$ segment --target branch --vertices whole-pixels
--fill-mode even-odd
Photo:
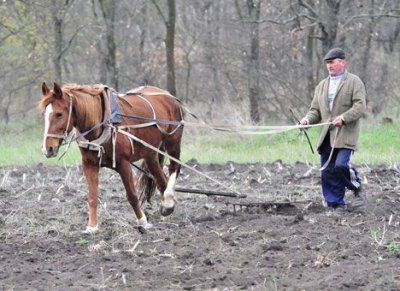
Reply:
[[[158,13],[161,17],[162,18],[164,23],[166,27],[168,27],[168,23],[163,13],[162,12],[162,11],[156,0],[151,0],[151,1],[155,7]]]
[[[311,23],[306,25],[301,26],[301,24],[299,27],[295,28],[291,31],[291,34],[293,34],[298,31],[304,30],[304,29],[318,25],[320,24],[317,22],[313,22],[315,23]],[[317,39],[319,39],[318,36]]]
[[[76,37],[77,36],[79,31],[85,27],[87,26],[85,25],[81,25],[75,32],[72,36],[68,42],[61,51],[59,55],[60,58],[67,50],[68,50],[71,45],[73,41]]]
[[[240,6],[238,2],[238,0],[235,0],[235,7],[240,20],[241,20],[243,19],[243,15],[241,11]]]
[[[387,13],[388,14],[363,14],[352,16],[346,16],[343,18],[348,19],[343,25],[345,26],[352,22],[353,21],[357,19],[364,18],[381,18],[385,17],[392,18],[400,18],[400,15],[395,15]]]
[[[303,0],[299,0],[299,5],[307,9],[314,17],[314,18],[318,18],[318,14],[309,4],[304,2]]]
[[[282,21],[280,21],[272,19],[264,19],[256,22],[260,23],[264,23],[266,22],[280,25],[284,25],[297,20],[299,18],[303,18],[316,22],[318,18],[315,18],[308,15],[302,14],[298,15],[297,15]],[[246,21],[249,22],[251,21]],[[252,22],[254,22],[253,20]]]

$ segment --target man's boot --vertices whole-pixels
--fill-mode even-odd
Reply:
[[[362,185],[360,185],[360,187],[356,190],[354,192],[354,197],[351,204],[351,208],[354,210],[358,210],[362,211],[365,210],[366,204],[366,194]]]

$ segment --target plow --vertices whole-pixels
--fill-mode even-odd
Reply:
[[[297,208],[297,205],[305,205],[305,209],[309,208],[313,202],[310,200],[298,200],[276,201],[246,201],[247,195],[245,194],[233,192],[228,192],[212,190],[197,189],[180,187],[176,187],[174,191],[181,193],[203,195],[211,197],[223,197],[241,199],[238,201],[229,201],[225,202],[226,205],[232,207],[234,213],[250,208],[257,208],[275,210],[293,208]]]

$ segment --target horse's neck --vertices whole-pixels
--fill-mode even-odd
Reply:
[[[76,119],[75,128],[81,133],[87,132],[102,122],[103,114],[103,110],[101,102],[101,98],[85,98],[85,99],[77,97],[76,99],[75,108]],[[86,136],[86,138],[91,140],[96,138],[100,135],[102,131],[101,126],[99,129],[95,129]]]

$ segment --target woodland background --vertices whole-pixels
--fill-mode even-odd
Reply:
[[[39,119],[37,104],[41,97],[40,87],[43,81],[49,82],[91,84],[104,83],[122,92],[147,84],[167,89],[183,101],[199,115],[214,120],[245,123],[263,123],[271,121],[286,122],[291,118],[288,108],[293,107],[301,114],[305,113],[312,98],[314,87],[327,74],[321,58],[330,48],[340,46],[346,50],[348,57],[348,70],[360,76],[367,86],[369,113],[374,114],[385,113],[397,119],[400,108],[399,70],[400,62],[400,0],[269,0],[205,0],[201,1],[177,0],[14,0],[1,0],[0,8],[0,122],[6,126],[22,120]]]

